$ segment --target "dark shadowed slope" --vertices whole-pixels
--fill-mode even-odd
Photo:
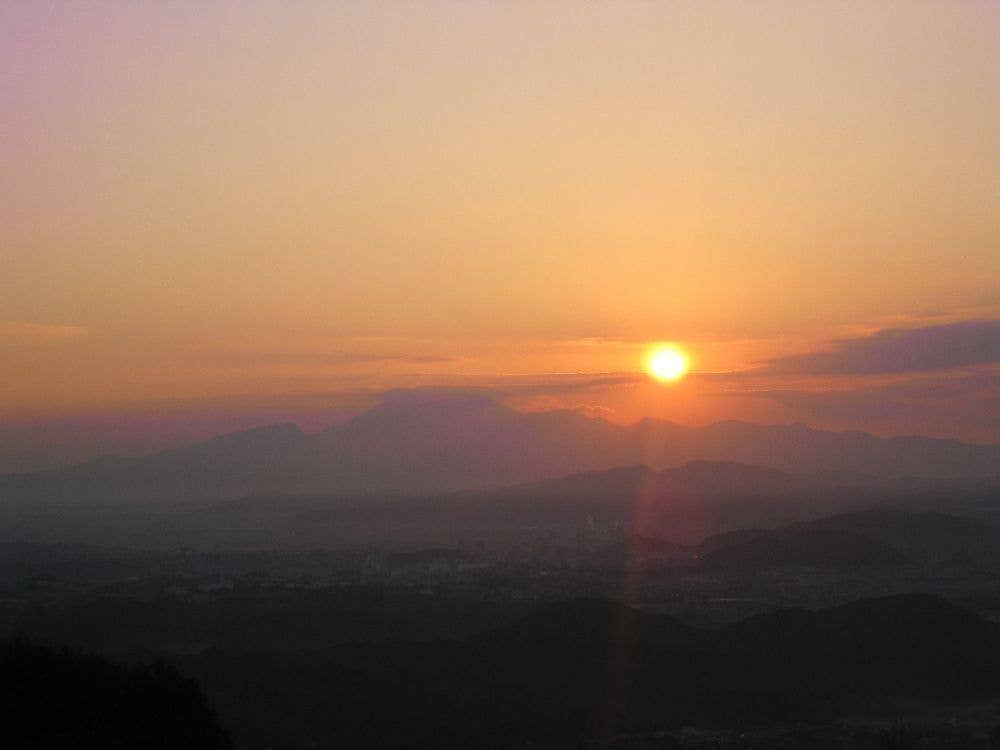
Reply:
[[[819,530],[803,530],[790,534],[773,534],[714,550],[700,559],[701,566],[711,569],[738,570],[751,570],[775,567],[818,567],[831,568],[842,567],[898,565],[908,562],[906,556],[888,545],[861,535],[843,531]]]
[[[179,675],[175,669],[164,664],[139,667],[119,667],[101,658],[67,651],[59,652],[18,641],[0,643],[0,718],[5,743],[14,748],[47,748],[53,750],[83,748],[124,748],[224,750],[232,746],[196,683]]]
[[[186,666],[201,676],[225,719],[250,742],[277,733],[286,748],[333,740],[355,747],[524,747],[530,741],[553,747],[573,747],[580,739],[689,726],[734,726],[830,718],[863,711],[876,698],[988,699],[1000,695],[1000,631],[997,626],[934,596],[908,595],[860,601],[831,609],[774,611],[719,630],[690,629],[667,617],[654,616],[608,601],[588,599],[547,606],[509,626],[465,641],[430,644],[387,643],[340,647],[326,651],[248,661],[244,654],[212,652],[183,659]]]
[[[873,509],[839,515],[802,524],[794,528],[801,529],[845,532],[865,537],[893,547],[915,561],[943,563],[959,557],[990,562],[1000,562],[1000,528],[982,521],[939,512],[918,512],[896,509]]]
[[[870,509],[796,523],[770,530],[754,529],[723,533],[706,538],[695,550],[699,563],[705,567],[724,570],[750,570],[769,567],[834,567],[898,565],[908,563],[928,564],[971,563],[993,565],[1000,561],[1000,528],[978,520],[936,512],[924,512],[896,509]]]
[[[485,634],[481,640],[493,644],[519,644],[523,647],[561,647],[588,645],[599,648],[606,647],[620,639],[635,640],[667,646],[690,646],[694,644],[695,630],[668,616],[649,614],[616,602],[598,598],[578,598],[544,607],[507,626]]]

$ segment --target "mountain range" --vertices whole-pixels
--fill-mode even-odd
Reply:
[[[68,468],[0,476],[0,500],[121,503],[142,500],[179,500],[312,493],[435,493],[492,488],[638,464],[659,468],[687,463],[689,472],[706,474],[704,460],[714,462],[710,472],[715,494],[774,492],[812,487],[883,484],[886,478],[917,477],[946,479],[1000,477],[1000,445],[968,443],[927,437],[883,438],[861,432],[828,432],[801,425],[767,426],[731,421],[693,428],[650,418],[625,426],[570,411],[520,412],[484,395],[416,391],[390,392],[379,405],[345,423],[308,435],[293,424],[280,424],[225,435],[177,449],[136,457],[107,457]],[[599,483],[616,479],[593,475],[578,479],[584,492],[600,492]],[[663,480],[684,484],[683,470]],[[759,465],[758,469],[734,468],[735,463]]]

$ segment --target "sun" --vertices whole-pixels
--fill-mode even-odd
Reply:
[[[648,370],[652,377],[662,382],[671,382],[680,380],[687,372],[689,368],[689,356],[678,347],[671,345],[658,345],[651,350],[648,356],[647,365]]]

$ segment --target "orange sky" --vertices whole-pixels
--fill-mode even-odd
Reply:
[[[683,421],[749,418],[1000,440],[996,366],[988,356],[881,372],[772,373],[769,378],[695,375],[673,389],[626,383],[545,392],[507,386],[640,371],[647,342],[672,339],[687,346],[700,373],[727,373],[895,328],[923,328],[1000,318],[1000,15],[992,2],[761,2],[83,3],[7,2],[0,5],[0,421],[125,411],[174,402],[211,410],[229,396],[258,409],[287,398],[320,397],[334,410],[382,388],[413,385],[489,385],[523,406],[580,405],[626,420],[650,413]],[[891,416],[852,408],[824,412],[786,395],[762,397],[752,393],[863,391],[945,377],[985,379],[985,387],[952,408],[939,396]]]

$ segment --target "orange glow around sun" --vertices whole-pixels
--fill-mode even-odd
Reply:
[[[647,369],[651,376],[661,382],[674,382],[679,380],[688,372],[690,363],[688,355],[681,349],[674,345],[656,345],[650,350],[647,360]]]

